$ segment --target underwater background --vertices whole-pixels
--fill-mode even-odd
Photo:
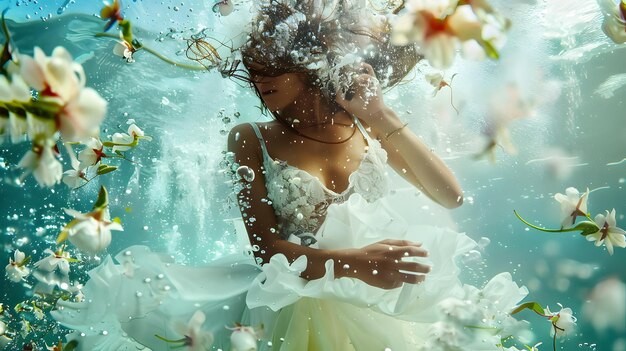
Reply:
[[[395,196],[418,197],[416,207],[404,210],[430,224],[452,226],[480,242],[481,250],[464,257],[466,282],[479,285],[498,272],[510,271],[517,282],[530,288],[529,300],[556,308],[558,303],[572,308],[578,320],[577,332],[557,345],[562,350],[626,351],[626,315],[621,314],[621,321],[604,326],[591,323],[593,313],[623,311],[623,307],[587,310],[594,286],[611,278],[626,282],[626,250],[617,247],[611,257],[604,247],[596,247],[576,233],[545,233],[530,229],[513,215],[514,209],[532,223],[550,228],[559,228],[559,205],[552,196],[572,186],[582,191],[589,187],[589,212],[593,215],[615,208],[618,227],[626,228],[626,46],[612,43],[601,30],[602,13],[596,1],[522,0],[492,4],[514,22],[499,60],[475,62],[459,58],[445,76],[456,74],[451,87],[432,96],[432,87],[422,78],[429,68],[421,63],[407,82],[389,91],[384,99],[454,170],[465,192],[465,204],[450,212],[427,200],[398,178]],[[228,130],[238,123],[267,120],[252,90],[215,72],[193,71],[174,66],[144,52],[138,52],[132,64],[113,54],[114,40],[92,36],[103,28],[99,1],[0,0],[0,9],[7,8],[7,23],[19,53],[31,55],[36,45],[48,53],[62,44],[85,69],[88,86],[95,88],[109,103],[102,135],[124,132],[131,118],[153,139],[128,153],[134,162],[119,162],[120,169],[73,191],[63,184],[41,189],[32,177],[16,182],[21,172],[15,166],[30,146],[26,144],[0,144],[0,262],[7,262],[16,247],[36,258],[53,245],[56,236],[69,217],[61,209],[70,208],[85,212],[91,208],[101,183],[109,189],[111,217],[120,217],[125,231],[115,232],[108,253],[115,254],[129,245],[142,244],[174,256],[177,260],[194,266],[238,249],[232,222],[240,213],[228,200],[231,192],[222,162]],[[230,30],[247,21],[244,8],[237,8],[233,16],[220,18],[211,11],[212,3],[197,1],[127,1],[123,3],[126,18],[132,19],[136,36],[145,45],[178,62],[186,62],[187,39],[199,33],[231,37]],[[484,148],[487,118],[494,104],[509,110],[524,109],[524,117],[512,122],[509,127],[516,154],[496,147],[494,164],[479,155]],[[23,300],[30,289],[2,278],[0,300],[6,309]],[[518,317],[531,322],[536,341],[544,341],[543,349],[551,348],[550,330],[542,318],[528,312]],[[71,269],[82,274],[99,263],[106,253],[94,258],[86,258]],[[58,331],[53,328],[48,335],[38,335],[53,342]],[[450,104],[450,90],[459,114]],[[607,320],[620,320],[620,316],[606,316]]]

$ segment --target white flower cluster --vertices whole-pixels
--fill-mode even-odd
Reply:
[[[172,344],[172,348],[186,347],[186,350],[195,351],[208,351],[213,349],[214,335],[209,331],[202,328],[206,320],[206,315],[200,309],[194,313],[186,324],[181,321],[173,321],[173,328],[178,334],[185,336],[181,339],[175,340],[170,340],[157,335],[158,338],[169,344]],[[231,346],[231,351],[256,351],[257,348],[260,331],[252,327],[236,324],[236,327],[225,327],[232,331],[230,338]],[[181,344],[175,346],[173,344]]]
[[[33,144],[32,149],[21,160],[17,166],[26,170],[24,176],[32,172],[40,186],[53,186],[61,180],[62,166],[57,158],[58,152],[56,144],[59,137],[66,141],[81,141],[98,134],[100,124],[105,116],[107,103],[96,91],[85,86],[85,74],[81,65],[73,61],[69,52],[64,47],[56,47],[51,56],[47,56],[40,48],[35,47],[33,57],[14,54],[15,61],[8,64],[7,76],[0,75],[0,143],[8,135],[14,144],[29,139]]]
[[[393,20],[392,42],[397,45],[406,45],[414,42],[419,45],[422,53],[432,66],[439,69],[449,68],[453,64],[457,49],[460,48],[464,56],[476,59],[483,59],[487,56],[491,58],[498,58],[498,52],[503,46],[505,42],[505,32],[510,28],[510,22],[499,14],[484,0],[408,0],[406,4],[407,11]]]
[[[428,340],[420,350],[440,351],[485,350],[502,350],[500,345],[503,338],[514,336],[519,337],[528,333],[528,324],[517,320],[509,314],[514,308],[528,293],[527,289],[516,284],[509,273],[501,273],[490,280],[482,290],[470,285],[464,286],[462,293],[457,297],[451,297],[440,302],[438,306],[444,318],[430,326]]]
[[[80,151],[77,158],[71,152],[70,155],[73,169],[63,173],[63,182],[68,186],[73,189],[79,188],[95,178],[96,176],[105,174],[116,170],[117,167],[108,165],[103,163],[103,159],[108,158],[124,158],[121,152],[126,151],[138,145],[139,139],[152,140],[151,137],[145,135],[144,131],[135,124],[133,120],[126,121],[129,125],[127,133],[113,133],[111,141],[102,141],[100,138],[92,137],[87,140],[79,143],[86,147]],[[105,147],[111,148],[111,153],[104,151]]]
[[[606,210],[604,214],[598,214],[593,220],[598,230],[585,236],[588,241],[594,241],[596,246],[605,245],[610,255],[613,255],[615,246],[623,248],[626,248],[626,232],[621,228],[617,227],[615,208],[610,211]],[[561,205],[562,229],[568,229],[573,228],[577,217],[589,217],[587,213],[587,202],[589,194],[589,188],[582,196],[576,188],[570,187],[566,189],[566,194],[557,193],[554,197]]]

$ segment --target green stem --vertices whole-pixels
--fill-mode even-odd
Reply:
[[[553,351],[556,351],[556,342],[557,330],[555,325],[553,324],[554,329],[553,344]]]
[[[541,231],[548,232],[556,232],[554,233],[561,232],[567,232],[577,231],[581,230],[576,228],[575,227],[566,229],[548,229],[540,227],[537,226],[530,223],[525,220],[514,210],[514,213],[517,217],[519,219],[525,224],[530,227]]]
[[[155,334],[155,338],[156,337],[161,340],[168,343],[183,343],[188,339],[184,338],[176,340],[168,339],[157,334]]]
[[[203,66],[190,65],[174,61],[166,57],[154,50],[140,43],[136,51],[144,50],[165,62],[174,66],[186,69],[203,71],[207,69]],[[119,36],[113,34],[107,33],[96,33],[95,36],[98,37],[106,37],[120,40]]]
[[[192,70],[204,71],[207,69],[203,66],[189,65],[177,62],[170,59],[164,56],[152,49],[148,47],[144,46],[142,46],[142,50],[143,49],[165,62],[173,65],[179,67]]]
[[[89,179],[82,178],[80,179],[85,179],[86,181],[85,183],[71,190],[74,191],[75,191],[85,186],[90,182],[99,176],[97,175],[93,176],[93,177]]]

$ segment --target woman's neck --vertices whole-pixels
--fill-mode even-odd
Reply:
[[[334,123],[351,123],[351,119],[348,113],[341,109],[337,109],[321,91],[317,88],[312,88],[308,91],[303,93],[290,105],[278,112],[280,116],[293,125],[294,128],[322,125]]]

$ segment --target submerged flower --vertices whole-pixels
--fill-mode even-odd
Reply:
[[[104,20],[109,20],[105,26],[104,31],[108,31],[116,22],[124,20],[121,14],[121,9],[119,0],[114,0],[113,3],[104,2],[105,6],[101,9],[100,17]]]
[[[411,2],[411,11],[403,16],[398,17],[394,24],[391,39],[393,44],[398,45],[406,45],[413,42],[418,43],[421,47],[424,55],[432,66],[440,69],[444,69],[452,65],[458,40],[454,35],[449,25],[447,18],[448,14],[454,10],[454,5],[449,1],[417,0]]]
[[[600,229],[598,232],[588,235],[586,240],[595,241],[595,246],[599,246],[604,243],[610,255],[612,255],[614,250],[614,245],[625,249],[626,245],[626,231],[616,226],[615,209],[610,212],[606,210],[606,215],[598,214],[594,219],[594,221]]]
[[[176,328],[179,333],[184,336],[183,342],[183,346],[187,346],[189,351],[210,351],[213,343],[213,337],[212,332],[200,330],[206,319],[205,314],[201,311],[196,311],[192,316],[186,326],[181,323],[177,324]]]
[[[9,258],[9,263],[5,268],[7,276],[10,280],[14,282],[18,282],[22,281],[25,277],[29,275],[30,269],[25,265],[30,261],[30,257],[26,257],[24,253],[16,249],[14,253],[14,259]]]
[[[618,278],[612,277],[599,282],[592,290],[587,302],[583,307],[583,314],[593,327],[599,334],[611,329],[621,334],[626,328],[626,284]]]
[[[470,5],[470,1],[433,0],[414,0],[407,3],[408,13],[397,18],[394,24],[391,39],[392,43],[396,45],[406,45],[410,43],[417,43],[421,48],[424,55],[433,67],[443,69],[451,67],[459,45],[463,50],[464,57],[484,58],[485,54],[492,58],[498,58],[497,50],[503,46],[504,40],[504,32],[509,28],[509,22],[498,16],[493,11],[486,3]],[[486,7],[490,11],[484,11]]]
[[[84,184],[89,180],[86,177],[85,169],[77,169],[69,170],[64,172],[62,180],[66,185],[72,189],[76,189]]]
[[[5,335],[7,330],[6,325],[3,321],[0,320],[0,349],[4,349],[12,340],[11,338],[6,335]]]
[[[232,347],[232,351],[257,351],[257,341],[259,338],[254,328],[247,326],[238,325],[234,328],[227,328],[233,331],[232,332],[230,338],[231,343]]]
[[[626,43],[626,1],[622,0],[618,3],[614,0],[598,0],[598,3],[603,12],[604,18],[602,29],[607,36],[614,42],[617,44],[621,44]]]
[[[544,311],[549,320],[552,324],[551,336],[555,333],[557,337],[565,336],[573,332],[576,325],[576,319],[573,315],[571,308],[564,308],[559,304],[562,309],[558,312],[551,312],[547,306]]]
[[[557,193],[554,197],[561,205],[562,228],[571,228],[575,222],[578,216],[587,217],[587,201],[589,193],[589,189],[581,196],[578,190],[573,187],[566,188],[566,194]]]
[[[89,213],[83,214],[77,211],[70,209],[64,209],[65,212],[75,218],[64,229],[67,233],[70,242],[76,246],[80,250],[90,253],[96,253],[105,249],[111,244],[111,230],[123,231],[121,224],[115,221],[111,221],[108,209],[104,208]]]
[[[62,165],[57,159],[55,155],[56,151],[56,147],[53,140],[47,140],[40,141],[36,140],[33,144],[33,148],[25,154],[18,164],[18,167],[26,170],[22,176],[23,178],[32,172],[36,180],[41,187],[47,186],[48,187],[52,186],[60,182],[62,175]]]
[[[212,8],[213,12],[219,12],[221,16],[226,16],[232,13],[234,9],[234,5],[232,0],[221,0],[214,4]]]
[[[443,74],[442,74],[438,72],[434,73],[430,73],[425,75],[425,78],[435,89],[432,96],[436,96],[436,95],[443,87],[448,86],[448,83],[444,81],[443,76]]]
[[[72,57],[66,49],[60,46],[53,50],[52,56],[47,57],[41,49],[35,46],[33,58],[25,55],[20,56],[20,72],[26,83],[39,92],[39,99],[43,103],[55,105],[58,107],[49,111],[54,117],[63,138],[70,141],[77,140],[96,134],[100,124],[106,112],[106,102],[95,90],[85,87],[85,74],[81,65],[73,61]]]
[[[48,346],[46,343],[46,349],[49,351],[63,351],[63,346],[62,341],[59,341],[57,345]]]
[[[151,140],[151,137],[145,136],[143,131],[136,124],[131,124],[128,128],[127,133],[116,133],[112,135],[112,141],[114,145],[112,149],[113,152],[122,151],[126,151],[135,146],[139,139]]]
[[[83,169],[96,164],[100,162],[102,158],[107,156],[103,151],[104,146],[100,140],[92,137],[84,143],[87,147],[78,154],[78,159],[80,162],[80,168]]]
[[[19,103],[27,103],[32,99],[29,87],[19,74],[13,74],[10,81],[4,76],[0,74],[0,103],[10,104]],[[28,126],[24,115],[19,115],[10,109],[0,108],[0,143],[2,143],[3,136],[8,133],[13,143],[22,142],[24,134],[28,131]]]
[[[132,44],[131,44],[124,40],[119,40],[121,41],[117,41],[114,47],[113,52],[115,55],[122,57],[126,60],[127,63],[131,63],[135,61],[133,57],[134,52],[136,51]]]
[[[55,252],[50,249],[47,249],[43,251],[49,255],[49,256],[42,259],[34,264],[35,268],[42,270],[46,272],[53,272],[58,271],[64,275],[68,275],[70,271],[70,267],[69,264],[71,259],[70,254],[62,250]]]

